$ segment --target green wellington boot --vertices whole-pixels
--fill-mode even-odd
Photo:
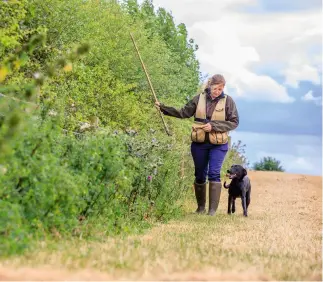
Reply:
[[[207,210],[205,210],[206,196],[206,183],[202,184],[200,184],[194,183],[195,194],[197,202],[198,207],[196,211],[196,213],[203,213]]]
[[[218,207],[221,193],[222,183],[220,182],[216,182],[210,181],[209,184],[209,208],[208,215],[213,216],[215,213]]]

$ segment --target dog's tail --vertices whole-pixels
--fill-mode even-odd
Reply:
[[[229,184],[227,187],[226,182],[225,180],[224,185],[224,186],[227,190],[229,188]]]

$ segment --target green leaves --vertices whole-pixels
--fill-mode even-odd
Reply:
[[[1,21],[0,30],[0,58],[4,56],[7,51],[12,49],[19,45],[19,43],[26,31],[22,30],[20,27],[21,22],[25,19],[26,13],[27,0],[20,1],[0,1],[0,17]]]
[[[28,229],[24,223],[23,216],[23,212],[20,205],[11,203],[0,199],[0,254],[2,257],[6,255],[10,255],[21,254],[27,249],[30,244],[31,237],[28,233]]]
[[[0,50],[4,54],[0,69],[0,92],[7,96],[0,98],[0,152],[0,200],[5,202],[2,210],[18,209],[13,220],[18,223],[10,228],[1,223],[10,234],[23,234],[27,231],[33,234],[79,235],[78,230],[85,236],[93,236],[92,232],[82,224],[91,222],[95,229],[99,227],[107,234],[126,232],[144,225],[145,221],[169,219],[180,212],[180,199],[184,196],[192,182],[192,173],[183,173],[183,166],[192,171],[189,155],[189,122],[166,118],[173,134],[171,138],[165,134],[146,79],[129,35],[130,30],[134,34],[158,97],[162,101],[172,101],[180,106],[186,97],[195,94],[198,83],[198,66],[191,43],[187,43],[186,25],[175,26],[172,16],[164,10],[155,14],[152,2],[146,1],[141,8],[135,1],[129,1],[122,6],[114,1],[46,0],[20,1],[21,14],[13,14],[5,29],[6,36],[13,35],[4,49]],[[12,27],[16,32],[10,33]]]
[[[179,211],[178,199],[183,196],[183,189],[179,189],[182,184],[178,182],[178,173],[181,154],[173,151],[167,139],[161,134],[155,131],[150,131],[150,136],[134,134],[130,131],[126,134],[117,134],[113,135],[106,131],[93,135],[86,135],[80,140],[75,139],[72,135],[64,135],[48,121],[33,124],[20,139],[15,141],[14,148],[14,155],[7,159],[6,170],[0,179],[0,199],[17,206],[21,207],[21,226],[34,233],[46,231],[50,233],[54,230],[62,235],[72,233],[75,228],[80,228],[78,220],[80,216],[86,220],[93,220],[98,217],[105,220],[108,226],[113,226],[113,222],[118,221],[122,230],[127,228],[128,223],[133,225],[136,220],[138,224],[145,218],[150,217],[162,220]],[[146,181],[148,174],[154,176],[151,182]],[[123,219],[132,217],[132,222]],[[110,234],[114,230],[106,230]]]

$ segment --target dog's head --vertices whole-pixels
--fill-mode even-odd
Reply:
[[[230,179],[236,179],[241,180],[246,174],[247,176],[247,172],[245,168],[242,167],[244,166],[238,165],[232,165],[230,169],[228,170],[227,171],[228,175]]]

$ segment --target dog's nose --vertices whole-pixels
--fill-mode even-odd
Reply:
[[[227,170],[227,173],[230,173],[230,170]]]

